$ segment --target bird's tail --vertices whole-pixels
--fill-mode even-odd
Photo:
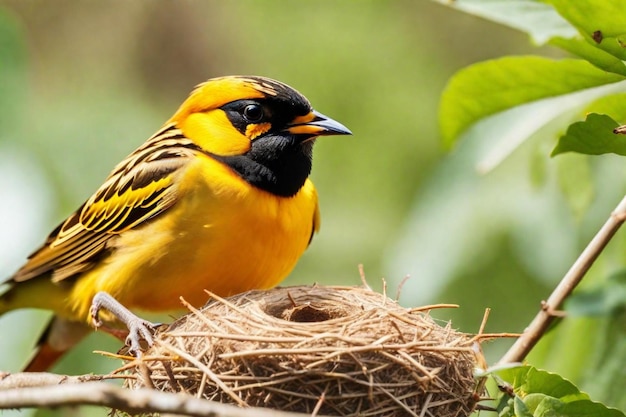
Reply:
[[[29,372],[41,372],[49,370],[66,352],[82,340],[91,330],[86,323],[66,320],[57,316],[53,316],[41,336],[28,363],[22,371]]]
[[[71,321],[57,316],[53,316],[35,346],[34,351],[24,371],[32,372],[45,371],[52,367],[63,354],[79,342],[89,333],[90,329],[86,322]],[[66,294],[60,286],[52,285],[49,279],[34,279],[23,282],[16,283],[10,279],[2,283],[0,281],[0,316],[10,311],[25,308],[36,308],[61,311]]]

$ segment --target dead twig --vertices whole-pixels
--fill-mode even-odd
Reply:
[[[564,301],[572,292],[579,283],[611,239],[626,219],[626,196],[625,196],[602,227],[590,242],[547,300],[542,303],[541,308],[533,320],[519,338],[500,360],[498,364],[522,362],[546,331],[553,320],[560,314],[555,314]]]

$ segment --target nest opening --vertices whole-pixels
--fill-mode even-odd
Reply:
[[[211,400],[247,406],[258,406],[290,411],[342,416],[431,416],[452,417],[469,415],[474,408],[480,389],[473,375],[478,353],[472,336],[439,325],[426,313],[403,308],[384,296],[361,287],[335,287],[304,286],[249,292],[225,299],[214,297],[206,306],[183,317],[155,337],[155,344],[141,358],[123,368],[127,373],[126,385],[131,388],[150,386],[163,391],[183,392]]]
[[[288,302],[272,305],[266,304],[263,309],[264,312],[273,317],[291,322],[306,323],[315,323],[324,322],[330,320],[344,318],[350,314],[347,307],[348,306],[336,305],[323,301],[315,303],[308,302],[304,304],[296,304],[292,297]]]

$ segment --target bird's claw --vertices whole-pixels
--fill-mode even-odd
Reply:
[[[90,312],[91,322],[94,328],[96,329],[100,328],[103,324],[103,323],[99,316],[99,312],[101,308],[101,305],[94,303],[90,306]]]
[[[159,323],[154,323],[138,318],[127,324],[129,332],[125,340],[125,343],[128,348],[128,352],[132,355],[136,357],[140,356],[142,352],[154,344],[154,334],[157,328],[158,328],[163,324]],[[146,343],[142,345],[142,340]]]
[[[120,337],[121,333],[119,329],[107,329],[100,318],[99,313],[101,309],[106,309],[121,322],[125,324],[128,330],[125,340],[125,343],[128,348],[128,353],[136,357],[140,356],[141,352],[152,346],[154,342],[154,332],[162,325],[159,323],[152,323],[137,316],[125,307],[112,296],[105,292],[99,292],[94,296],[90,310],[90,314],[92,322],[95,328],[102,328],[115,336]],[[142,341],[146,342],[142,345]]]

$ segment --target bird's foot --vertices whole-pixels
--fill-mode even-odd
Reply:
[[[90,309],[90,313],[93,325],[96,329],[101,328],[117,337],[123,333],[116,329],[109,329],[103,326],[103,323],[99,316],[100,309],[106,309],[121,322],[125,324],[128,330],[125,340],[125,344],[129,347],[128,352],[132,355],[138,357],[145,348],[141,346],[144,341],[148,348],[152,346],[154,341],[153,336],[156,329],[162,325],[159,323],[153,323],[143,319],[134,314],[108,293],[104,292],[98,292],[94,297]]]

